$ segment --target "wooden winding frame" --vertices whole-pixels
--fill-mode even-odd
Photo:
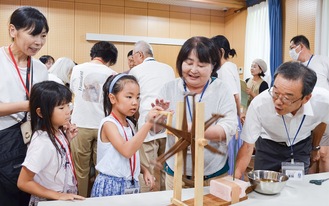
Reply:
[[[177,103],[176,112],[176,129],[168,125],[172,124],[156,123],[166,128],[168,132],[169,132],[176,136],[176,143],[165,153],[158,157],[157,162],[158,164],[162,164],[169,158],[175,154],[174,183],[174,191],[172,200],[171,200],[174,205],[187,205],[181,201],[181,196],[183,180],[186,186],[195,188],[194,193],[195,191],[194,205],[203,205],[204,157],[204,148],[221,155],[224,154],[208,144],[208,140],[204,139],[204,131],[220,118],[225,116],[218,114],[213,114],[211,118],[204,123],[204,102],[195,103],[195,94],[187,93],[184,98],[184,102]],[[191,129],[190,133],[188,130],[188,125],[186,115],[186,104],[188,96],[192,96],[193,98],[192,105],[193,103],[193,115]],[[183,174],[183,167],[186,163],[187,151],[189,146],[191,146],[192,166],[193,169],[191,179],[186,178],[186,166]]]

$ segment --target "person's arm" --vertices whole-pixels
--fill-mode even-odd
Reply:
[[[79,200],[85,199],[84,197],[74,194],[66,193],[62,193],[51,190],[44,187],[33,180],[35,174],[24,166],[23,166],[20,173],[17,183],[18,188],[23,191],[36,196],[48,199],[57,200],[68,200],[81,199]]]
[[[311,155],[312,161],[316,161],[319,160],[320,156],[319,151],[320,148],[317,149],[316,146],[317,148],[320,144],[320,142],[325,131],[327,126],[324,122],[321,123],[315,127],[315,128],[312,132],[312,151]]]
[[[214,141],[226,141],[226,135],[225,131],[222,126],[217,124],[218,125],[212,125],[206,130],[204,136],[205,134],[205,139],[211,140]]]
[[[248,166],[251,159],[254,147],[254,144],[251,144],[244,141],[243,144],[240,149],[237,156],[236,162],[235,177],[239,179],[244,175],[244,173]]]
[[[141,173],[143,174],[143,178],[145,182],[146,185],[150,187],[150,190],[152,190],[155,184],[155,178],[153,176],[146,167],[141,164]],[[158,181],[160,181],[159,179]]]
[[[22,102],[5,103],[0,103],[0,116],[6,116],[12,114],[14,114],[20,112],[24,112],[29,111],[29,101],[20,101]]]
[[[103,141],[109,141],[118,152],[126,158],[131,158],[137,151],[142,145],[148,133],[153,126],[153,122],[155,118],[159,115],[159,111],[163,109],[155,105],[148,114],[147,121],[138,131],[129,141],[126,141],[126,139],[122,137],[116,125],[112,122],[105,122],[103,125],[101,133],[101,137]]]
[[[236,103],[237,110],[237,114],[240,118],[241,114],[241,106],[240,95],[238,94],[234,94],[234,98]]]

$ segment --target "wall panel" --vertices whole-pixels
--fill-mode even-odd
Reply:
[[[149,8],[148,13],[148,26],[147,24],[148,32],[148,36],[153,37],[169,38],[170,34],[169,30],[170,26],[169,19],[169,11],[155,10],[150,10]]]
[[[134,8],[126,7],[125,10],[125,35],[142,36],[147,36],[147,9],[145,8]]]
[[[225,25],[224,19],[223,17],[215,16],[211,16],[210,23],[210,36],[212,37],[219,34],[223,34],[224,33]]]
[[[210,37],[210,15],[209,15],[191,14],[191,36],[203,36]]]
[[[171,11],[170,14],[170,38],[185,39],[189,38],[191,36],[190,33],[191,27],[190,14],[188,13],[184,13],[173,11]]]
[[[74,10],[74,2],[68,2],[50,1],[49,4],[48,22],[50,27],[50,30],[47,38],[48,46],[48,50],[44,53],[38,53],[41,54],[48,54],[52,56],[56,59],[60,57],[68,57],[75,61],[77,61],[75,58],[75,50],[73,50],[75,43],[75,26],[74,17],[75,19]]]
[[[110,6],[102,5],[100,9],[101,9],[100,18],[100,33],[105,34],[114,34],[123,35],[125,32],[125,22],[124,7],[116,6]]]
[[[75,6],[75,46],[74,48],[76,52],[75,51],[75,55],[74,60],[75,58],[76,62],[81,63],[90,60],[90,49],[95,42],[87,42],[85,39],[85,34],[88,33],[97,33],[101,30],[99,29],[100,15],[100,6],[98,5],[92,4],[88,4],[76,3]]]
[[[1,27],[0,32],[0,46],[6,45],[6,46],[10,44],[11,43],[11,39],[8,32],[9,26],[10,17],[13,11],[20,5],[20,1],[18,0],[0,0],[0,23]]]

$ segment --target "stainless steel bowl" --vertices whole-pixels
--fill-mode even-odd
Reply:
[[[281,191],[284,187],[286,183],[289,178],[287,175],[278,172],[266,170],[255,170],[249,172],[248,175],[249,180],[253,189],[257,192],[264,194],[276,194],[281,192]]]

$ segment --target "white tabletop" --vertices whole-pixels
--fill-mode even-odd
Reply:
[[[327,173],[322,173],[303,176],[303,181],[289,180],[281,193],[274,195],[265,195],[254,192],[250,193],[247,200],[235,204],[233,205],[240,206],[298,206],[329,206],[329,180],[319,185],[310,184],[308,180],[315,179],[322,179],[329,178],[329,172]],[[174,191],[162,191],[160,192],[154,192],[135,194],[115,196],[94,198],[88,198],[82,201],[54,201],[40,202],[38,206],[113,206],[163,206],[172,204],[170,201]],[[182,200],[190,199],[194,197],[194,189],[182,189]],[[204,187],[204,194],[209,194],[209,187]]]

